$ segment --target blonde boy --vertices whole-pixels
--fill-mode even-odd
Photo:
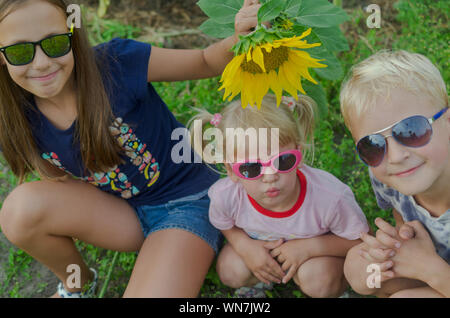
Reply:
[[[353,67],[341,90],[340,100],[342,114],[356,144],[359,157],[368,166],[373,188],[379,207],[383,209],[391,209],[396,222],[396,229],[378,217],[376,223],[379,228],[375,237],[368,234],[361,234],[363,242],[349,251],[345,262],[344,273],[352,288],[360,294],[397,297],[450,297],[450,291],[450,190],[450,116],[446,86],[437,68],[424,56],[404,51],[381,51]],[[370,272],[370,264],[374,264],[378,272]]]

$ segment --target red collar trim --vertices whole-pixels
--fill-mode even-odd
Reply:
[[[301,190],[297,201],[292,208],[286,211],[282,212],[276,212],[266,209],[260,205],[249,195],[247,195],[252,205],[257,211],[266,216],[274,218],[283,218],[288,217],[294,214],[299,210],[303,203],[306,195],[307,185],[306,179],[303,173],[297,168],[297,175],[299,179],[300,183]]]

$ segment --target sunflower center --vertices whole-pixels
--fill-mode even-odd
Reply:
[[[263,57],[264,61],[264,65],[266,69],[266,73],[268,73],[272,70],[278,69],[282,64],[288,60],[289,51],[288,47],[281,46],[278,48],[273,48],[269,54],[265,49],[262,49]],[[263,71],[259,65],[252,60],[247,62],[246,57],[241,64],[242,70],[253,74],[259,73],[263,73]]]

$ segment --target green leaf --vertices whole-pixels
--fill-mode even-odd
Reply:
[[[318,59],[325,59],[324,61],[320,61],[320,63],[328,65],[328,67],[324,68],[314,68],[314,71],[321,77],[325,79],[332,80],[337,80],[343,77],[344,73],[343,69],[340,62],[333,53],[328,50],[323,46],[318,47],[314,48],[308,50],[311,56]]]
[[[302,0],[287,0],[286,3],[285,9],[283,10],[288,16],[289,17],[297,17],[298,15],[298,13],[302,3]]]
[[[340,61],[336,57],[332,50],[328,49],[330,44],[327,41],[325,45],[323,42],[321,46],[312,48],[307,50],[310,55],[314,58],[320,59],[324,59],[324,61],[320,61],[320,63],[328,65],[328,67],[324,68],[315,68],[314,71],[322,78],[330,80],[336,80],[341,78],[344,74]],[[322,42],[316,33],[312,32],[308,37],[308,43],[313,43]]]
[[[212,19],[208,19],[199,26],[199,29],[204,33],[212,37],[219,38],[225,38],[229,36],[232,36],[235,32],[234,25],[233,23],[223,24],[217,23],[216,20]]]
[[[330,51],[335,52],[345,51],[349,50],[349,46],[347,40],[339,28],[339,27],[322,28],[318,28],[314,27],[312,31],[320,40],[325,47]]]
[[[245,0],[201,0],[196,3],[203,11],[206,15],[213,19],[218,23],[223,24],[234,23],[235,16],[242,7]]]
[[[320,84],[315,84],[308,81],[304,81],[303,83],[302,81],[302,86],[305,91],[309,97],[311,97],[317,103],[318,107],[319,114],[319,118],[322,119],[326,117],[328,112],[328,104],[326,94],[324,89]]]
[[[256,31],[250,38],[256,43],[260,43],[264,38],[267,33],[268,32],[265,32],[263,28],[261,28],[257,30]]]
[[[277,17],[285,7],[285,4],[283,0],[271,0],[262,5],[258,11],[258,22],[260,23],[264,22],[269,21]]]
[[[340,8],[335,6],[326,0],[303,0],[302,5],[298,14],[298,17],[296,18],[297,22],[308,26],[325,28],[333,26],[338,25],[349,19],[349,17],[344,10]]]

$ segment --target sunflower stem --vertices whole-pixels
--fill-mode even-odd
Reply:
[[[103,298],[104,295],[107,289],[111,278],[112,272],[117,260],[119,254],[120,253],[116,251],[114,254],[112,262],[108,271],[106,279],[98,296],[98,298]]]

